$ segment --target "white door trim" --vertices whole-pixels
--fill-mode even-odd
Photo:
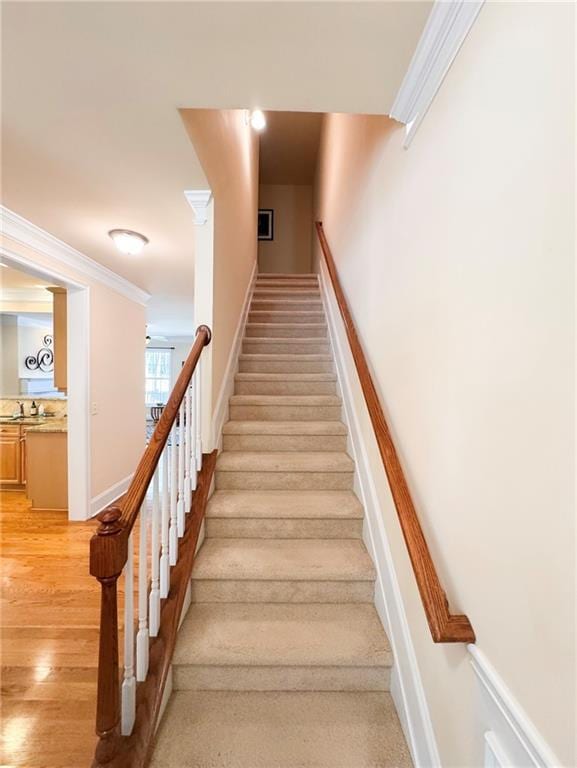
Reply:
[[[67,410],[68,446],[68,515],[70,520],[83,521],[90,516],[90,471],[91,461],[90,438],[90,383],[89,356],[90,324],[90,287],[54,270],[40,265],[32,259],[14,252],[2,245],[0,249],[3,262],[10,266],[67,288],[68,292],[67,333],[67,355],[70,363],[67,368],[68,381]]]

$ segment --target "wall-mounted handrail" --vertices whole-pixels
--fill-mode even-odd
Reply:
[[[216,451],[203,455],[201,447],[201,353],[211,340],[211,330],[206,326],[200,326],[187,359],[124,496],[104,510],[98,517],[100,525],[90,542],[90,572],[101,584],[101,600],[96,729],[99,736],[92,768],[140,768],[147,764],[175,642],[178,627],[216,461]],[[124,573],[124,647],[122,682],[120,676],[117,582]],[[135,565],[138,589],[134,588]],[[133,529],[138,521],[138,535]]]
[[[338,276],[330,248],[321,222],[315,222],[321,248],[344,325],[383,464],[388,480],[433,640],[440,643],[458,642],[475,643],[475,634],[467,615],[450,613],[446,595],[442,587],[420,524],[402,467],[396,451],[388,425],[343,291]]]

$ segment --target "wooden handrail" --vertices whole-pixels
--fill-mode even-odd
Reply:
[[[160,457],[168,439],[173,424],[177,417],[180,406],[203,349],[211,340],[211,332],[207,325],[202,325],[197,329],[194,343],[178,377],[168,401],[163,411],[148,445],[140,461],[129,487],[120,504],[122,513],[120,524],[124,531],[129,535],[137,518],[142,503]]]
[[[420,524],[404,473],[402,469],[356,329],[336,271],[334,260],[321,222],[317,221],[316,228],[326,265],[343,321],[383,464],[389,483],[402,530],[433,640],[439,643],[459,642],[475,643],[475,634],[467,615],[450,613],[447,597],[442,587]]]
[[[120,736],[116,727],[107,744],[111,756],[106,763],[94,762],[93,767],[104,765],[108,768],[146,768],[152,756],[155,732],[162,707],[165,685],[169,673],[178,632],[178,628],[193,567],[199,535],[207,503],[218,451],[203,455],[203,464],[199,475],[197,488],[193,498],[191,513],[187,517],[186,527],[180,546],[184,554],[178,561],[171,574],[169,595],[162,605],[159,634],[151,641],[148,677],[138,687],[136,695],[136,716],[134,730],[128,738]],[[118,680],[118,666],[115,679]],[[114,691],[118,695],[118,685]]]
[[[145,765],[150,750],[175,641],[179,620],[216,461],[216,451],[204,456],[192,502],[191,513],[187,515],[180,549],[183,553],[170,573],[170,591],[161,608],[159,633],[149,644],[149,671],[145,681],[137,688],[135,726],[130,737],[121,737],[119,733],[120,713],[117,582],[128,560],[129,538],[180,409],[204,347],[211,342],[211,330],[202,324],[197,330],[193,345],[126,493],[122,498],[105,509],[98,517],[100,525],[90,542],[90,573],[101,583],[101,604],[96,729],[98,738],[93,768],[127,768]]]

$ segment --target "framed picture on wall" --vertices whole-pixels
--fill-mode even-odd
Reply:
[[[274,240],[274,209],[258,209],[258,240],[266,240],[270,241]]]

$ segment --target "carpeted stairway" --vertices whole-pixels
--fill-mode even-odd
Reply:
[[[174,692],[160,728],[152,767],[166,768],[405,768],[411,761],[388,689],[393,655],[373,604],[375,571],[361,538],[363,509],[353,491],[354,464],[347,452],[347,430],[342,421],[330,344],[316,275],[260,275],[253,295],[235,387],[216,471],[216,491],[208,504],[205,541],[194,565],[192,587],[193,603],[180,630],[173,666]]]

